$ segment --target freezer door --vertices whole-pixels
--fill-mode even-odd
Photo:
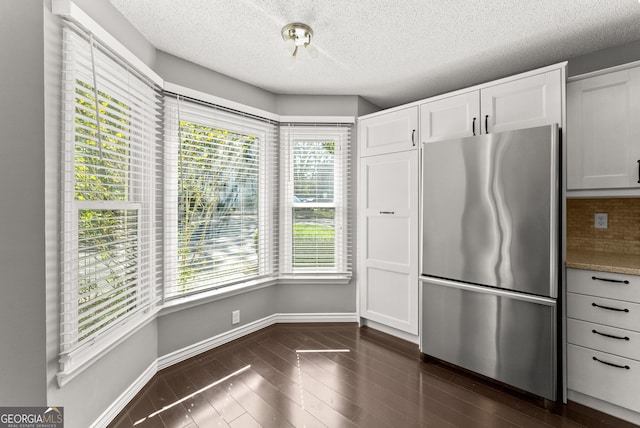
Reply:
[[[556,400],[557,373],[556,320],[556,304],[554,299],[530,297],[516,293],[434,279],[422,280],[422,316],[420,340],[421,352],[551,400]]]
[[[422,274],[557,298],[558,206],[559,171],[558,158],[558,125],[554,125],[460,139],[425,143],[422,148]]]

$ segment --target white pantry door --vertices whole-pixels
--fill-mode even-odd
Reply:
[[[418,249],[419,243],[418,230],[419,179],[418,175],[419,151],[406,151],[360,159],[361,198],[359,264],[360,316],[411,334],[418,334]]]

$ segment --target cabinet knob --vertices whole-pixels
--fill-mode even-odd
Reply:
[[[474,137],[476,134],[475,129],[476,117],[473,117],[472,126],[472,131]]]
[[[415,134],[416,130],[414,129],[413,128],[411,138],[412,144],[415,148],[416,144],[415,139]]]

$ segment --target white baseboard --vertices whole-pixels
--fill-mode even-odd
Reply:
[[[361,327],[363,325],[404,340],[411,343],[418,344],[419,346],[419,336],[396,329],[374,321],[362,318],[360,322]]]
[[[634,411],[629,409],[623,408],[611,403],[606,402],[590,396],[572,390],[568,390],[568,399],[604,413],[627,421],[636,425],[640,424],[640,413]]]
[[[95,428],[106,427],[126,406],[130,401],[153,377],[158,371],[207,351],[276,323],[289,323],[358,322],[358,317],[356,313],[324,313],[310,314],[306,313],[294,314],[286,313],[282,314],[275,314],[239,327],[160,357],[154,362],[135,380],[133,384],[110,405],[90,427]]]
[[[124,391],[97,419],[91,426],[91,428],[99,428],[106,427],[126,406],[145,385],[151,380],[158,370],[157,359]]]
[[[158,371],[227,343],[264,328],[277,323],[296,323],[319,322],[357,322],[357,314],[351,313],[305,314],[307,313],[295,314],[284,313],[286,314],[275,314],[250,323],[173,352],[167,355],[158,358]]]

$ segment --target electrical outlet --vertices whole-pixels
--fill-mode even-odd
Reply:
[[[606,229],[608,228],[608,214],[606,213],[595,213],[594,218],[594,226],[595,228]]]
[[[240,321],[240,311],[238,310],[234,310],[232,313],[232,324],[238,324]]]

